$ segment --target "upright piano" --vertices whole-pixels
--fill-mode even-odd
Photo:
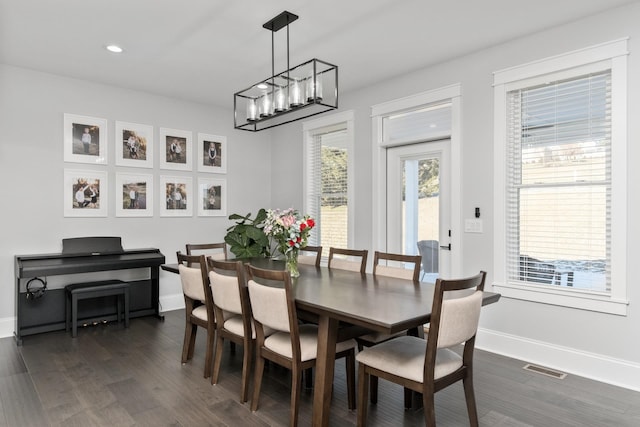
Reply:
[[[130,281],[130,318],[153,315],[162,319],[159,310],[159,267],[166,262],[164,255],[156,248],[123,250],[120,237],[83,237],[78,238],[63,239],[62,252],[53,254],[15,255],[16,302],[15,339],[20,346],[23,336],[39,333],[65,329],[65,288],[27,293],[26,284],[31,279],[40,279],[38,288],[45,284],[47,276],[59,276],[86,273],[145,268],[149,269],[148,279]],[[83,306],[78,318],[93,322],[116,319],[116,314],[113,304],[96,297]]]

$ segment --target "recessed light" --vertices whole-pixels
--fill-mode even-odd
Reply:
[[[123,51],[123,50],[120,46],[114,45],[107,45],[106,48],[109,51],[113,53],[122,53]]]
[[[268,88],[267,84],[263,83],[261,83],[256,86],[259,89],[263,89],[263,90]]]

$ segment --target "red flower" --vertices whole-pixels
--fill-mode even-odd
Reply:
[[[297,243],[300,243],[301,241],[301,237],[297,237]]]
[[[307,228],[307,224],[303,222],[300,225],[300,230],[301,232],[305,230]]]
[[[292,247],[296,244],[295,243],[293,240],[289,240],[288,243],[289,246]]]
[[[306,223],[308,227],[313,228],[315,226],[315,222],[312,218],[308,218]]]

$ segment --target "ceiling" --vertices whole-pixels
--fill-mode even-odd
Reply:
[[[621,5],[635,2],[628,0],[486,0],[482,1],[454,0],[185,0],[0,0],[0,62],[7,64],[85,80],[226,107],[232,107],[233,93],[271,76],[271,33],[261,25],[286,9],[301,17],[289,27],[291,66],[316,58],[338,65],[341,92],[365,87],[379,81]],[[286,30],[275,32],[276,73],[286,69]],[[122,54],[112,54],[103,48],[112,42],[126,49]]]

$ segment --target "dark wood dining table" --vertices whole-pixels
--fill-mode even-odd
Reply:
[[[299,264],[300,276],[293,281],[297,309],[301,312],[313,316],[317,319],[319,331],[313,402],[313,426],[329,426],[331,396],[334,374],[336,342],[355,337],[371,331],[376,331],[391,334],[405,330],[420,327],[430,321],[430,313],[433,301],[434,284],[413,282],[409,280],[374,275]],[[284,269],[284,262],[260,258],[247,261],[258,268]],[[500,293],[484,292],[483,305],[494,303],[500,299]],[[165,264],[161,269],[177,273],[177,264]]]

